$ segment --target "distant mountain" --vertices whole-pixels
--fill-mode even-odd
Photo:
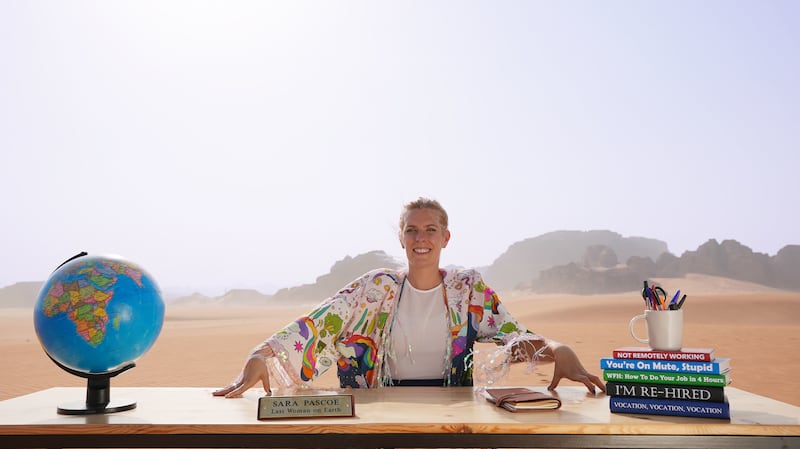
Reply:
[[[487,281],[494,289],[499,291],[523,288],[539,277],[540,272],[554,267],[573,263],[582,265],[588,248],[604,247],[610,249],[621,261],[633,256],[646,257],[654,259],[668,250],[665,242],[659,240],[640,237],[625,237],[615,232],[604,230],[594,230],[592,231],[555,231],[514,243],[490,265],[484,274]]]
[[[800,289],[800,245],[788,245],[779,250],[775,256],[771,258],[772,268],[773,283],[775,287],[795,290]]]
[[[663,277],[682,277],[692,273],[708,275],[759,284],[769,287],[800,291],[800,245],[787,245],[774,256],[758,253],[734,240],[726,240],[721,243],[711,239],[693,251],[687,251],[679,257],[668,252],[666,242],[640,237],[625,237],[610,231],[557,231],[515,243],[489,266],[480,268],[488,284],[498,291],[522,289],[540,293],[564,293],[583,294],[627,292],[638,289],[644,279]],[[314,283],[279,290],[272,296],[250,289],[235,289],[215,298],[197,293],[172,300],[170,304],[268,305],[273,304],[316,304],[332,295],[367,271],[378,268],[400,268],[404,265],[382,251],[374,251],[336,261],[328,273],[318,277]],[[44,282],[21,282],[0,289],[0,307],[32,307]]]
[[[282,304],[316,304],[329,297],[366,272],[379,268],[399,268],[404,266],[383,251],[372,251],[355,257],[347,256],[343,259],[335,262],[328,273],[320,276],[311,284],[305,284],[295,287],[279,289],[274,295],[263,294],[255,290],[247,290],[243,289],[231,290],[221,296],[213,298],[196,298],[186,297],[177,299],[172,303],[183,304],[200,299],[207,303],[226,305],[259,305]]]
[[[15,307],[32,308],[36,302],[39,294],[44,282],[19,282],[12,285],[0,288],[0,307]]]
[[[690,273],[708,274],[723,277],[751,282],[778,288],[793,289],[800,289],[800,245],[788,245],[782,248],[775,256],[754,252],[748,247],[734,240],[725,240],[719,243],[715,239],[711,239],[693,251],[687,251],[680,257],[666,262],[662,260],[657,261],[656,266],[657,272],[669,273],[673,272],[680,276]]]
[[[333,265],[329,273],[318,277],[314,284],[306,284],[296,287],[280,289],[269,299],[272,301],[315,304],[326,298],[330,297],[351,282],[368,271],[379,268],[391,268],[396,269],[405,266],[383,251],[373,251],[353,257],[347,256]]]
[[[271,297],[268,295],[263,294],[253,289],[235,289],[230,290],[220,297],[217,298],[219,303],[227,305],[246,306],[267,305]]]
[[[666,252],[653,259],[641,256],[630,256],[625,263],[611,266],[601,266],[587,253],[582,263],[571,263],[552,267],[542,271],[537,278],[520,285],[524,288],[543,293],[564,293],[583,294],[624,292],[638,289],[644,279],[658,277],[683,277],[689,274],[702,274],[759,284],[769,287],[792,290],[800,290],[800,245],[789,245],[783,248],[773,257],[756,252],[734,240],[725,240],[721,244],[712,238],[694,251],[687,251],[679,257]],[[604,248],[608,258],[613,250]]]
[[[219,298],[210,297],[206,295],[199,293],[195,293],[185,296],[180,296],[172,298],[168,303],[167,301],[167,306],[174,305],[194,304],[201,305],[210,304],[214,304],[219,302]]]

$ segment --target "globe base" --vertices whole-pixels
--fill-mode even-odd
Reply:
[[[103,414],[119,412],[129,410],[136,408],[137,404],[136,402],[123,399],[111,401],[104,406],[94,406],[84,402],[76,401],[60,405],[56,408],[58,413],[64,415],[80,415]]]
[[[84,415],[113,413],[123,411],[130,410],[136,407],[136,402],[128,400],[118,400],[112,401],[110,395],[110,379],[123,372],[136,366],[134,363],[130,363],[118,369],[108,373],[99,373],[97,374],[80,372],[67,367],[51,357],[50,357],[53,362],[66,371],[70,373],[87,379],[86,401],[82,402],[75,401],[64,404],[57,407],[57,413],[67,415]]]

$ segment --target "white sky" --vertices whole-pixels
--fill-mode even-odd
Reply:
[[[340,258],[380,249],[402,258],[395,225],[403,203],[422,195],[439,199],[450,212],[453,237],[442,264],[487,266],[515,242],[555,230],[609,229],[625,235],[663,239],[677,256],[711,239],[736,239],[756,251],[773,255],[786,244],[800,244],[798,221],[800,109],[800,1],[402,1],[283,1],[0,1],[0,17],[0,286],[28,280],[44,280],[60,262],[79,251],[120,254],[144,266],[165,289],[219,293],[230,288],[273,289],[312,281]]]

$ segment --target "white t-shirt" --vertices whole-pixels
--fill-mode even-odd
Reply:
[[[406,281],[400,297],[390,337],[395,359],[389,358],[389,362],[392,378],[396,380],[425,379],[439,379],[444,377],[445,359],[450,339],[447,318],[447,313],[443,298],[442,283],[430,290],[419,290],[413,287],[410,282]]]

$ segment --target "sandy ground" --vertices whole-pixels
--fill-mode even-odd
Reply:
[[[783,292],[719,279],[690,276],[686,279],[663,279],[662,284],[669,292],[679,287],[690,295],[685,305],[684,347],[714,347],[717,357],[731,357],[733,386],[800,407],[800,390],[794,377],[800,370],[800,293]],[[112,395],[114,386],[177,386],[222,387],[236,375],[248,351],[267,336],[294,318],[309,307],[263,308],[206,306],[168,306],[162,333],[153,348],[137,362],[137,367],[112,379]],[[639,345],[629,334],[628,323],[632,317],[642,312],[643,302],[636,292],[625,294],[588,296],[507,294],[501,298],[518,320],[537,332],[570,345],[590,371],[600,374],[599,359],[610,355],[613,347]],[[35,335],[31,309],[0,309],[0,400],[56,386],[86,386],[85,380],[63,372],[46,357]],[[502,385],[547,385],[551,379],[552,365],[540,365],[532,374],[525,373],[522,365],[515,367]],[[331,370],[317,381],[319,387],[336,387],[336,374]],[[486,355],[493,347],[481,346],[480,351]],[[562,385],[575,385],[569,381],[564,381]]]

